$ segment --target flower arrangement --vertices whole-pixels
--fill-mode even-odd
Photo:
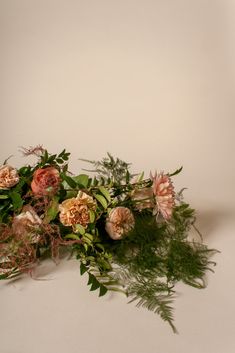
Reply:
[[[87,272],[90,291],[99,290],[99,296],[104,295],[109,289],[125,293],[130,300],[160,315],[162,319],[168,322],[172,328],[176,332],[173,322],[172,302],[175,293],[174,287],[178,280],[197,288],[205,288],[205,274],[215,263],[209,259],[215,250],[207,248],[201,240],[189,240],[190,229],[198,230],[195,226],[195,211],[183,201],[182,192],[176,193],[171,178],[180,172],[181,168],[172,173],[156,173],[145,179],[143,174],[135,175],[131,174],[129,164],[109,154],[99,162],[83,160],[93,166],[89,173],[74,175],[68,171],[69,153],[64,150],[58,154],[50,154],[41,146],[36,147],[22,150],[25,156],[34,155],[38,158],[34,166],[26,165],[18,169],[10,166],[7,159],[0,168],[0,279],[10,279],[23,273],[31,273],[40,260],[50,255],[55,261],[59,258],[60,248],[65,247],[79,260],[81,276]]]

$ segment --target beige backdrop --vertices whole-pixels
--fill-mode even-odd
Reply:
[[[84,166],[77,158],[99,159],[108,151],[133,163],[133,170],[162,170],[171,171],[183,164],[185,170],[175,180],[176,188],[189,187],[184,196],[198,211],[198,224],[208,244],[222,251],[216,258],[218,264],[215,275],[208,274],[208,289],[201,291],[179,284],[175,314],[176,322],[180,335],[173,335],[169,327],[153,314],[126,304],[126,299],[119,295],[98,299],[96,293],[89,293],[85,278],[80,277],[78,263],[63,261],[57,267],[50,262],[39,267],[39,277],[47,281],[35,281],[27,277],[21,281],[0,284],[0,353],[109,353],[189,353],[235,353],[234,254],[235,245],[234,198],[235,162],[234,157],[235,141],[234,104],[235,69],[235,1],[231,0],[42,0],[0,0],[0,93],[1,141],[0,162],[12,154],[11,164],[18,166],[26,162],[17,151],[19,147],[41,144],[52,152],[60,152],[65,146],[72,154],[71,170],[78,171]]]

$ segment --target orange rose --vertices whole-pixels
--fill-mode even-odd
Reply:
[[[52,167],[47,167],[45,168],[41,168],[37,169],[34,173],[33,178],[31,185],[32,190],[35,195],[42,196],[54,194],[58,191],[60,181],[59,172],[56,168]]]

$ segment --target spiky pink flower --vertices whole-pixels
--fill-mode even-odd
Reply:
[[[154,211],[153,209],[154,215],[158,216],[159,212],[163,217],[163,218],[167,220],[171,218],[174,205],[175,205],[175,194],[173,185],[169,175],[165,174],[163,172],[159,173],[155,173],[154,177],[152,174],[150,175],[153,182],[153,191],[155,198],[156,205],[155,206]]]

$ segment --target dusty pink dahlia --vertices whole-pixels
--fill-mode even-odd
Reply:
[[[169,176],[162,172],[160,173],[155,173],[154,177],[151,173],[151,178],[153,181],[153,191],[155,198],[156,205],[154,209],[154,215],[158,216],[159,212],[163,217],[163,218],[167,220],[171,218],[174,205],[175,205],[175,194],[173,185],[171,180]]]

